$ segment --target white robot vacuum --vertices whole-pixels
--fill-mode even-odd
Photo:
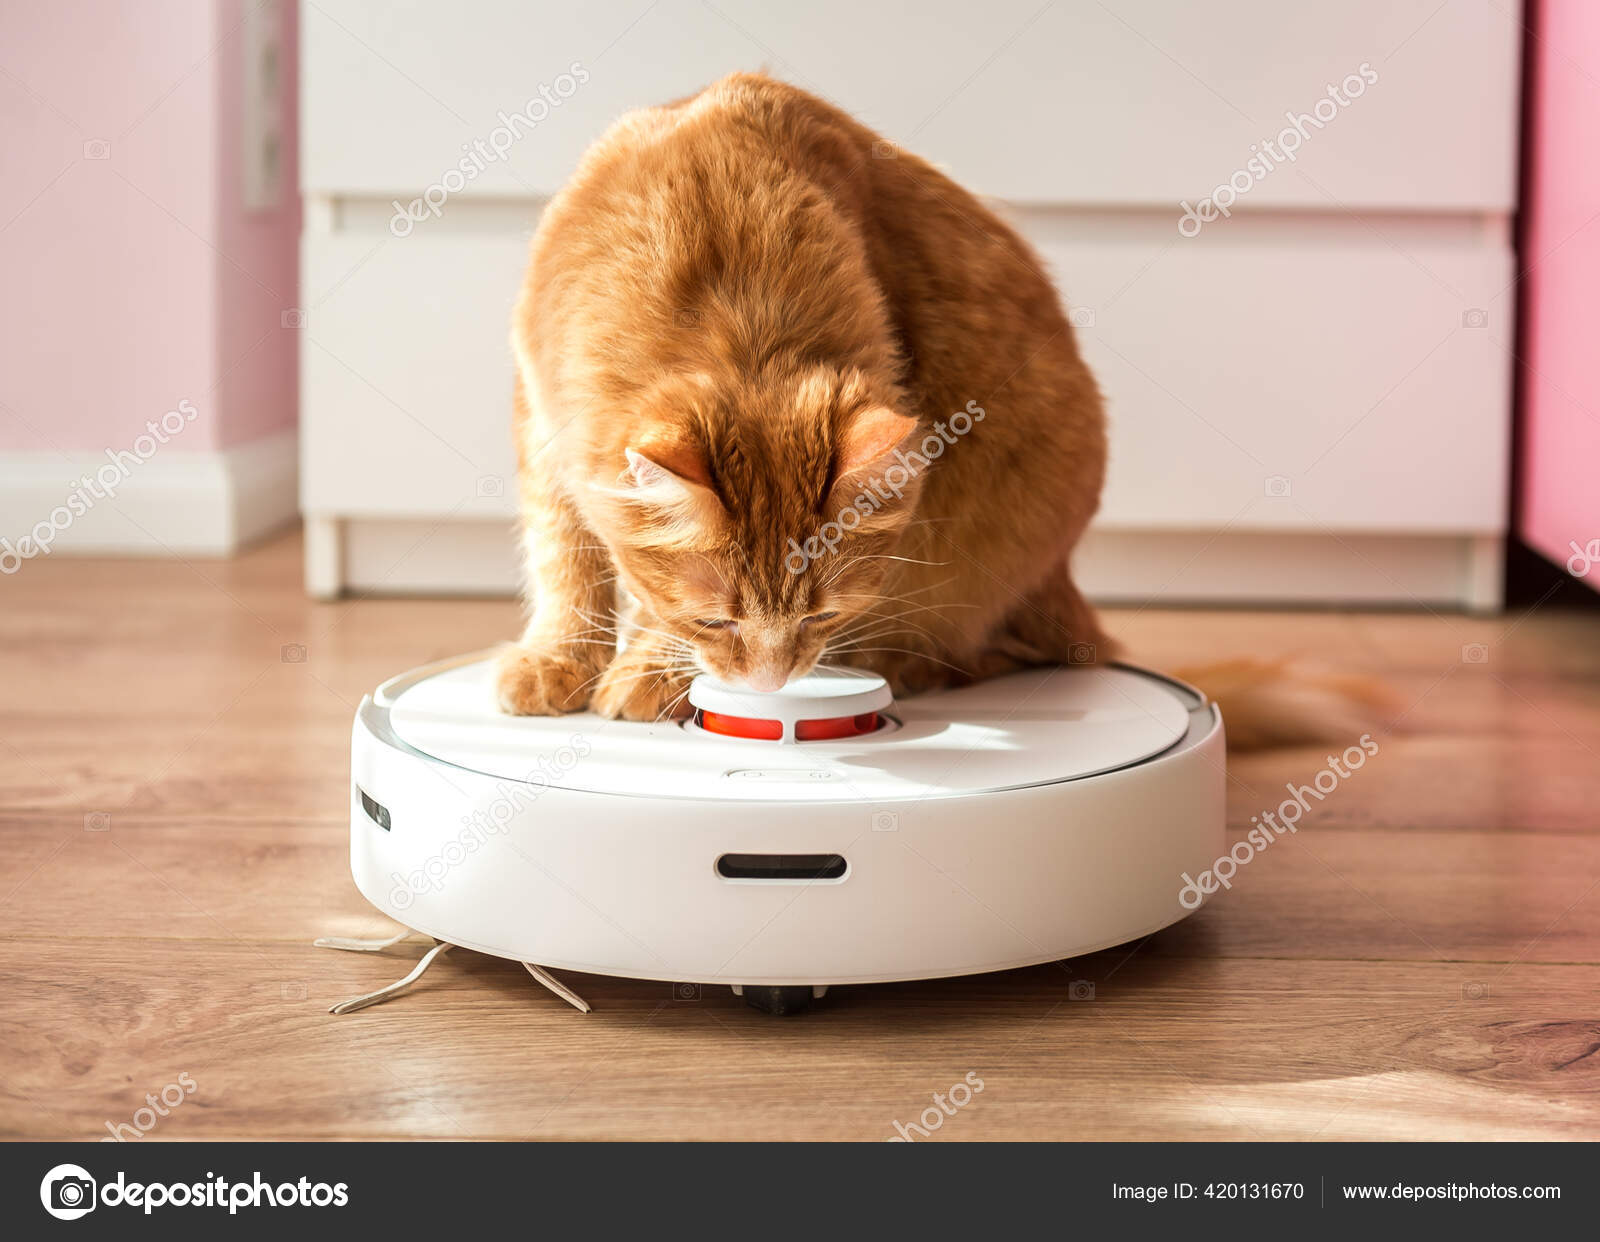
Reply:
[[[1179,900],[1185,877],[1210,867],[1224,848],[1224,735],[1219,710],[1195,689],[1128,665],[1042,668],[894,704],[882,678],[851,670],[821,669],[772,694],[697,679],[690,693],[693,719],[642,725],[593,716],[509,717],[496,709],[492,655],[484,652],[427,666],[389,680],[361,704],[353,728],[350,862],[357,887],[376,908],[408,929],[389,941],[319,940],[325,947],[376,950],[420,932],[436,942],[409,976],[388,988],[334,1007],[344,1013],[403,991],[451,945],[513,959],[579,1008],[588,1008],[551,970],[731,986],[759,1009],[793,1013],[834,986],[1007,970],[1084,954],[1145,936],[1193,912]]]

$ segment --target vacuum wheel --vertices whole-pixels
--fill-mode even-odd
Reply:
[[[810,986],[775,986],[747,984],[738,989],[747,1005],[766,1013],[777,1016],[792,1016],[802,1012],[810,1007],[817,991],[826,989],[815,989]]]

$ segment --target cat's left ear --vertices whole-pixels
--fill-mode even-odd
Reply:
[[[835,477],[842,479],[881,465],[917,428],[916,420],[886,407],[873,407],[855,415],[841,436],[835,455]]]

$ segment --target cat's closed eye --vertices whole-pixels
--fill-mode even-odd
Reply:
[[[701,618],[693,623],[703,630],[728,630],[737,628],[737,622],[731,619]]]
[[[836,618],[839,614],[836,612],[824,612],[803,618],[802,625],[809,625],[827,622]]]

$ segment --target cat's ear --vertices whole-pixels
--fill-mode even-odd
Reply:
[[[709,490],[711,486],[709,465],[697,447],[679,442],[668,442],[624,448],[627,467],[623,481],[641,493],[639,499],[646,499],[646,493],[658,493],[665,497],[684,494],[689,489],[695,487]]]
[[[873,407],[856,414],[844,429],[836,450],[834,475],[841,479],[861,474],[882,465],[917,427],[916,420],[886,407]]]
[[[626,513],[636,539],[665,546],[691,539],[697,531],[719,519],[723,506],[713,489],[709,463],[702,448],[693,440],[656,438],[624,449],[624,467],[618,477],[595,488],[598,499],[621,506],[619,516]]]

